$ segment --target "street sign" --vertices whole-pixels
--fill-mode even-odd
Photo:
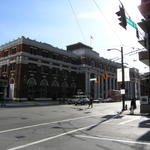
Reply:
[[[133,22],[130,18],[126,17],[126,20],[127,24],[128,24],[134,28],[137,29],[137,26],[135,22]]]
[[[90,81],[96,81],[96,78],[90,78]]]
[[[124,80],[126,81],[130,81],[130,79],[129,68],[124,68]],[[117,71],[117,82],[122,82],[122,69],[118,68]]]

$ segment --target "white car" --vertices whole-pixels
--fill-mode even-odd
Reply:
[[[108,102],[112,101],[112,98],[110,97],[107,98],[102,100],[104,102]]]

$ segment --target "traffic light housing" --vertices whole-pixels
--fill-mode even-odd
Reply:
[[[119,16],[118,20],[121,22],[119,24],[125,29],[126,29],[127,23],[126,19],[125,10],[123,6],[124,5],[120,6],[119,7],[120,10],[117,12],[116,13],[117,16]]]
[[[98,76],[97,75],[96,80],[97,83],[100,82],[100,76]]]

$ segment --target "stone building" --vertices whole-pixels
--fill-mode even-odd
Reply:
[[[0,76],[7,78],[9,83],[8,90],[7,99],[22,100],[47,100],[59,98],[66,98],[71,97],[76,94],[79,89],[81,91],[90,97],[97,98],[101,97],[106,99],[109,91],[118,89],[117,79],[116,71],[120,64],[113,62],[102,57],[90,47],[81,43],[77,43],[72,45],[67,46],[67,50],[60,49],[49,44],[44,43],[29,39],[29,38],[22,37],[13,41],[0,46]],[[96,78],[99,80],[97,82],[89,80],[92,78]]]

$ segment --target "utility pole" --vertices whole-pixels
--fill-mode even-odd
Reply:
[[[124,66],[124,62],[123,51],[123,47],[120,48],[122,49],[117,49],[115,48],[111,49],[107,49],[107,51],[116,50],[120,52],[121,54],[121,64],[122,78],[121,88],[122,102],[122,111],[126,110],[125,105],[125,79]]]
[[[121,87],[123,92],[122,95],[122,111],[126,110],[125,109],[125,84],[124,71],[124,64],[123,51],[123,47],[121,47],[121,64],[122,68],[121,66],[122,70],[122,83]]]

